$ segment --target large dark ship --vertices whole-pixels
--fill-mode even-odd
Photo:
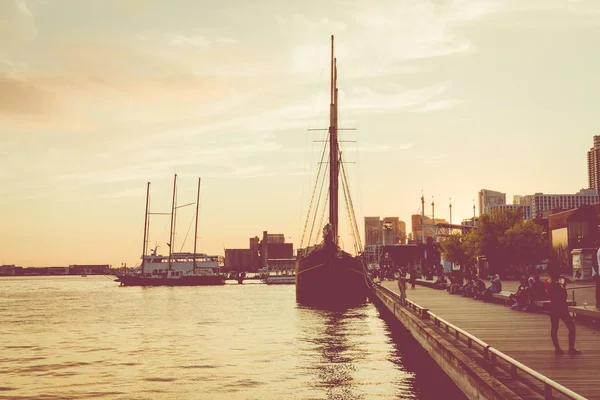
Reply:
[[[316,306],[335,306],[350,307],[362,304],[366,301],[369,290],[368,276],[361,258],[352,255],[342,250],[339,245],[338,218],[338,194],[341,160],[341,155],[338,142],[338,97],[336,60],[334,56],[334,38],[332,34],[331,39],[331,73],[330,96],[329,151],[329,221],[323,229],[323,241],[312,249],[299,256],[296,263],[296,298],[298,303]],[[346,185],[343,196],[349,196]],[[358,230],[354,229],[353,235],[357,238]],[[351,210],[351,202],[346,201]],[[354,228],[356,228],[356,223],[354,218]]]

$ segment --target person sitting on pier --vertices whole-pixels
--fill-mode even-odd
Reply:
[[[525,278],[521,278],[520,283],[518,290],[514,294],[510,294],[509,299],[515,303],[510,306],[511,310],[512,309],[520,311],[526,311],[528,305],[530,301],[530,286]]]
[[[567,301],[566,281],[564,277],[560,277],[556,271],[552,271],[545,285],[547,294],[550,302],[551,336],[556,355],[561,355],[565,353],[560,347],[558,339],[558,333],[559,323],[561,319],[565,324],[569,332],[569,346],[568,355],[574,355],[582,354],[579,350],[575,349],[575,337],[576,333],[574,323],[569,313]]]
[[[495,275],[490,277],[491,285],[485,291],[482,296],[484,300],[490,299],[494,293],[500,293],[502,290],[502,284],[500,278],[501,277],[497,274]]]
[[[465,297],[474,297],[475,295],[476,283],[474,279],[467,279],[465,284],[462,287],[462,295]]]
[[[444,289],[447,284],[447,282],[445,274],[444,275],[443,273],[439,275],[433,285],[433,288],[438,289]]]
[[[531,301],[543,300],[547,300],[546,290],[544,284],[540,279],[539,275],[535,274],[532,278],[529,279],[530,287],[530,297]]]
[[[458,277],[455,275],[450,274],[449,279],[450,283],[447,287],[448,292],[451,294],[458,294],[461,292],[462,288],[462,282],[460,282]]]
[[[480,275],[476,275],[475,282],[474,295],[473,299],[478,299],[483,298],[483,296],[486,290],[485,282],[478,276]]]

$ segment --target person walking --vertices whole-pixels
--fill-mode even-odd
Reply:
[[[600,310],[600,245],[597,250],[597,254],[596,261],[593,266],[592,271],[592,276],[594,276],[595,280],[595,288],[596,308]],[[599,244],[597,241],[596,243],[597,247]]]
[[[558,272],[551,272],[550,276],[546,282],[546,290],[550,303],[551,335],[552,341],[555,348],[555,355],[561,355],[565,353],[561,348],[558,339],[558,327],[561,319],[567,327],[569,333],[568,337],[569,343],[568,355],[575,355],[582,354],[579,350],[575,349],[575,339],[576,333],[574,323],[569,313],[567,302],[567,298],[566,283],[564,277],[559,277]]]
[[[416,265],[412,265],[410,266],[409,275],[410,275],[409,280],[410,278],[411,289],[415,289],[416,287],[416,278],[417,274]]]
[[[406,299],[406,273],[404,269],[400,268],[398,276],[398,284],[400,295],[400,297],[403,304],[405,297]]]

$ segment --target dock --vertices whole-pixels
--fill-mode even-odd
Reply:
[[[582,351],[582,355],[574,356],[564,355],[556,357],[550,336],[550,320],[547,314],[514,311],[501,304],[483,302],[418,285],[416,289],[407,288],[407,299],[419,306],[410,311],[423,319],[419,314],[426,311],[475,338],[516,362],[508,365],[508,374],[502,370],[495,371],[491,364],[505,360],[498,361],[496,355],[484,354],[488,358],[478,357],[472,350],[474,340],[438,322],[425,321],[418,329],[423,332],[429,329],[436,330],[449,346],[454,346],[472,359],[479,366],[516,394],[514,398],[577,398],[600,399],[600,327],[576,323],[576,347]],[[564,387],[572,395],[565,395],[540,381],[540,378],[530,379],[536,373],[542,375]],[[559,330],[559,338],[564,350],[568,348],[568,332],[562,321]],[[380,286],[394,292],[397,297],[399,291],[396,281],[385,281]],[[396,309],[400,300],[387,298],[387,306],[398,317]],[[532,375],[521,371],[517,372],[515,365],[521,365],[534,371]],[[485,395],[478,398],[494,398]],[[458,340],[459,336],[465,336],[462,341]],[[402,316],[406,319],[407,315],[404,311]],[[502,395],[495,398],[508,398]],[[384,290],[377,290],[385,295]]]

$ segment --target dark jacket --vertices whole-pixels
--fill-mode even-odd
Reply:
[[[554,281],[545,283],[546,289],[546,293],[550,301],[553,308],[556,309],[563,308],[567,308],[567,297],[568,297],[566,289],[559,283]]]

